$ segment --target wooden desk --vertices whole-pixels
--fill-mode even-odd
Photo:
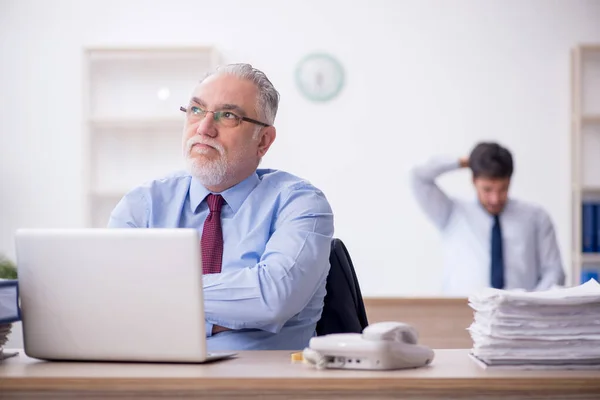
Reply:
[[[407,323],[415,327],[419,334],[419,342],[433,348],[458,349],[471,348],[473,343],[467,329],[473,321],[473,310],[469,307],[467,298],[365,298],[364,301],[368,319],[370,324],[383,321],[399,321]]]
[[[243,399],[256,396],[260,398],[311,399],[389,399],[393,398],[414,399],[530,399],[600,399],[600,371],[495,371],[483,370],[467,357],[467,350],[437,350],[435,359],[430,367],[412,370],[382,371],[316,370],[306,364],[290,362],[290,353],[286,351],[241,352],[238,358],[202,365],[46,362],[30,359],[23,355],[3,361],[0,365],[0,399],[33,398],[89,399],[120,398],[228,398]]]

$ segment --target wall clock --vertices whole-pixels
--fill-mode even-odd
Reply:
[[[334,98],[339,94],[343,87],[345,78],[344,70],[340,62],[331,55],[324,53],[312,53],[303,58],[297,65],[295,75],[297,86],[301,93],[308,99],[317,102],[323,102],[328,101]]]

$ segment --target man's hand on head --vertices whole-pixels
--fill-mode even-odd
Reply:
[[[468,157],[462,157],[459,159],[459,163],[461,168],[465,168],[469,167],[469,161]]]

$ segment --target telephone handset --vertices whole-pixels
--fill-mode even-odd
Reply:
[[[427,347],[417,344],[418,338],[417,331],[410,325],[398,322],[381,322],[367,326],[362,333],[346,333],[325,335],[311,338],[309,345],[303,352],[304,359],[320,369],[330,368],[384,370],[421,367],[430,364],[434,357],[434,351]]]

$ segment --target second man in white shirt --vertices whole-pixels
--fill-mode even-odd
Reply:
[[[508,193],[513,170],[513,161],[510,151],[496,143],[478,143],[468,158],[459,159],[439,156],[413,168],[411,172],[411,183],[413,192],[422,210],[441,232],[444,255],[444,294],[452,296],[467,296],[484,287],[495,287],[505,289],[544,290],[556,285],[564,285],[565,276],[553,225],[547,212],[537,205],[510,198]],[[442,191],[436,183],[436,178],[447,172],[469,167],[473,174],[473,183],[477,196],[475,200],[464,200],[452,198]]]

